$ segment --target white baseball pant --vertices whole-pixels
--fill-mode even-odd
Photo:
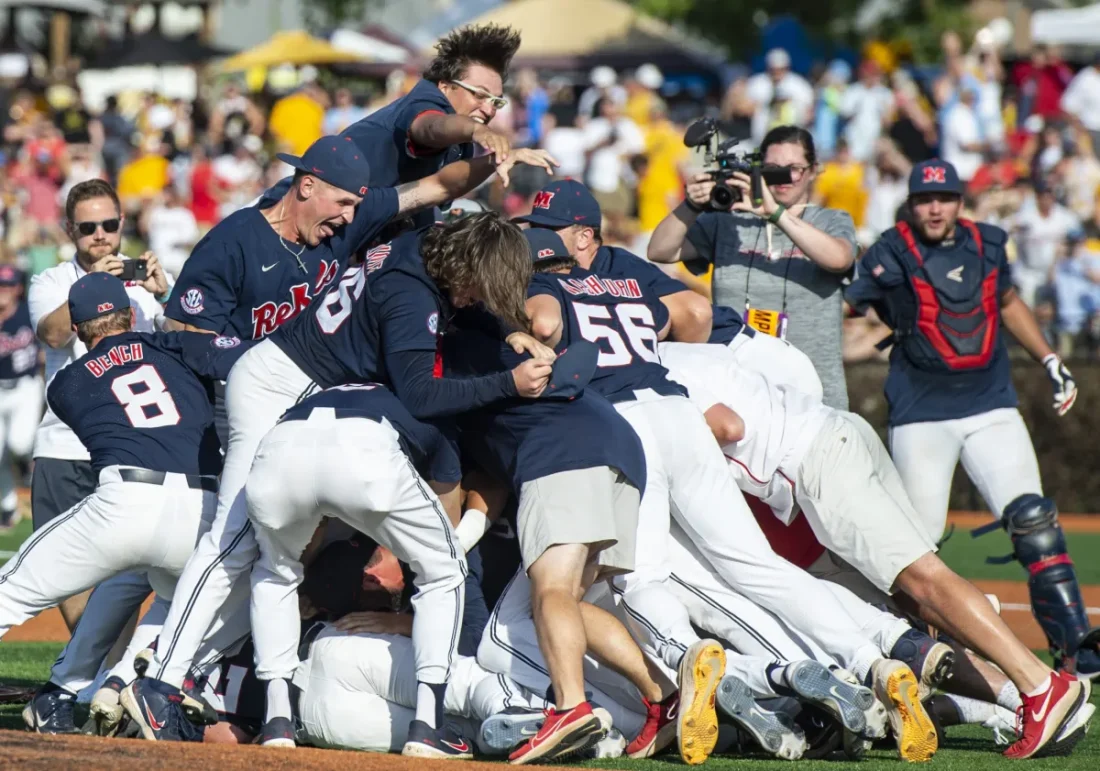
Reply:
[[[445,684],[456,652],[463,614],[464,584],[467,568],[463,551],[439,500],[402,450],[398,432],[388,423],[362,418],[337,418],[331,408],[315,408],[307,419],[281,422],[261,442],[245,489],[248,510],[260,547],[260,557],[252,571],[251,613],[258,679],[290,678],[297,667],[300,621],[297,588],[303,578],[303,567],[299,559],[324,516],[336,517],[388,548],[415,573],[413,644],[417,657],[416,679],[429,684]]]
[[[399,751],[406,741],[409,724],[414,720],[417,691],[417,657],[412,640],[403,636],[379,634],[349,634],[329,626],[319,634],[294,676],[294,684],[302,690],[297,709],[308,743],[321,747],[385,752]],[[546,707],[545,701],[502,676],[486,672],[472,657],[457,657],[444,699],[444,711],[448,716],[470,721],[462,725],[466,736],[476,735],[481,721],[510,707],[540,710]]]
[[[549,672],[538,642],[532,614],[530,580],[521,568],[506,587],[491,614],[477,652],[477,662],[486,670],[503,675],[536,694],[547,694],[551,687]],[[628,680],[587,654],[584,661],[586,693],[593,704],[606,709],[611,715],[613,724],[629,741],[639,733],[645,721],[641,695]],[[594,594],[591,589],[585,600]]]
[[[29,456],[33,448],[35,432],[43,411],[44,389],[42,379],[37,376],[19,378],[12,382],[11,387],[0,386],[0,510],[13,511],[17,508],[16,481],[13,476],[12,463],[14,458],[23,458]]]
[[[163,485],[123,481],[124,466],[109,466],[100,471],[99,483],[94,493],[34,533],[0,572],[0,638],[6,631],[65,599],[86,590],[123,571],[145,567],[151,584],[168,592],[187,562],[202,531],[214,517],[215,493],[189,487],[185,475],[166,473]]]
[[[788,386],[811,396],[819,401],[823,399],[823,386],[814,365],[807,355],[786,341],[763,333],[758,332],[751,337],[743,333],[736,335],[728,346],[741,366],[765,376],[771,384]]]
[[[724,456],[699,410],[687,398],[651,396],[642,391],[637,401],[616,403],[616,408],[634,428],[644,448],[647,468],[646,488],[640,505],[635,572],[614,580],[631,607],[645,618],[657,618],[677,604],[666,585],[670,570],[668,542],[672,514],[711,567],[743,596],[774,614],[790,627],[798,628],[861,678],[881,654],[859,632],[856,624],[826,586],[774,553],[738,488]]]
[[[909,498],[932,540],[937,541],[942,537],[946,522],[952,478],[960,459],[966,473],[976,486],[995,517],[1000,518],[1005,507],[1017,497],[1028,493],[1042,495],[1041,479],[1036,456],[1028,430],[1018,410],[1014,408],[1001,408],[960,419],[906,424],[889,430],[890,453]]]
[[[248,582],[248,572],[259,555],[254,533],[248,517],[243,489],[257,449],[264,436],[286,410],[316,389],[315,384],[271,340],[265,340],[245,353],[235,364],[227,381],[225,398],[229,427],[229,436],[213,525],[200,540],[178,581],[168,616],[163,627],[149,675],[180,688],[199,648],[219,613],[243,612],[243,608],[228,606],[235,582]]]

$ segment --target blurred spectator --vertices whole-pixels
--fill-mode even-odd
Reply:
[[[1100,153],[1100,70],[1097,66],[1100,62],[1100,53],[1096,53],[1090,64],[1083,68],[1075,75],[1062,96],[1060,104],[1061,108],[1074,123],[1089,133],[1093,152]]]
[[[667,106],[660,100],[656,100],[651,107],[652,112],[645,133],[645,156],[647,161],[638,185],[638,226],[643,238],[654,230],[659,223],[679,204],[683,197],[686,164],[690,156],[690,151],[683,143],[683,128],[672,123],[668,116]],[[644,253],[644,243],[636,245],[638,253]]]
[[[922,102],[921,94],[916,84],[909,75],[902,70],[897,70],[892,77],[895,112],[889,119],[890,127],[887,133],[907,159],[914,164],[934,157],[939,138],[936,123],[931,113]]]
[[[52,149],[48,143],[39,143],[33,140],[26,145],[23,157],[11,173],[21,199],[21,213],[32,226],[56,227],[61,221],[61,208],[59,200],[60,183],[62,179],[60,165],[54,153],[62,151]]]
[[[116,190],[124,212],[133,212],[139,210],[143,201],[154,197],[163,191],[169,184],[169,162],[165,156],[163,143],[160,135],[152,135],[142,138],[138,156],[126,164],[120,171]]]
[[[92,145],[98,149],[103,147],[103,130],[100,122],[86,110],[76,90],[66,85],[56,85],[47,90],[47,100],[53,110],[52,120],[61,132],[63,140],[69,145]]]
[[[1013,266],[1012,277],[1021,297],[1029,307],[1035,308],[1040,298],[1040,291],[1050,283],[1055,264],[1070,234],[1081,229],[1081,223],[1073,213],[1057,202],[1054,190],[1045,180],[1034,184],[1034,201],[1025,203],[1014,219],[1013,230],[1019,250],[1018,258]]]
[[[720,114],[723,124],[723,133],[727,136],[750,137],[752,128],[752,120],[755,110],[755,104],[749,96],[748,89],[748,77],[747,70],[732,79],[723,97],[720,107]]]
[[[838,141],[834,158],[824,164],[816,180],[813,202],[822,207],[844,211],[850,215],[857,230],[862,226],[868,198],[865,182],[864,167],[852,154],[847,140],[842,138]]]
[[[550,108],[550,97],[539,81],[535,69],[525,68],[517,72],[515,89],[519,98],[512,102],[523,109],[522,125],[517,126],[516,144],[537,147],[542,145],[544,127],[544,117]]]
[[[173,279],[178,276],[194,245],[198,242],[200,235],[197,221],[193,213],[183,202],[173,187],[169,185],[163,193],[142,215],[141,229],[145,235],[149,250],[156,254],[162,267]]]
[[[607,66],[597,66],[590,73],[590,86],[581,94],[577,106],[577,125],[582,126],[588,120],[597,116],[597,105],[600,100],[607,98],[619,105],[625,105],[627,100],[626,90],[618,82],[618,76],[612,68]]]
[[[575,125],[576,113],[569,106],[556,106],[544,115],[544,138],[541,146],[560,163],[555,173],[560,177],[583,178],[586,166],[586,154],[585,131]]]
[[[86,144],[78,144],[70,147],[68,151],[68,173],[64,183],[59,192],[59,202],[66,199],[71,188],[77,184],[92,179],[106,179],[106,173],[93,146]]]
[[[1038,148],[1034,157],[1034,166],[1032,170],[1032,177],[1036,179],[1047,179],[1056,166],[1062,161],[1064,154],[1064,142],[1060,125],[1048,123],[1043,129],[1040,135]]]
[[[841,121],[841,112],[846,88],[851,76],[851,68],[847,62],[838,59],[831,62],[825,71],[818,85],[814,119],[814,135],[820,157],[825,161],[833,156],[839,136]]]
[[[1061,356],[1069,357],[1077,345],[1084,343],[1090,348],[1095,348],[1100,336],[1100,241],[1085,238],[1084,232],[1073,232],[1067,240],[1067,256],[1058,263],[1054,273],[1054,285],[1059,333],[1058,348]]]
[[[210,115],[209,138],[211,144],[218,152],[231,153],[236,142],[248,134],[262,136],[265,129],[265,120],[264,115],[252,100],[243,94],[238,86],[231,84],[215,105]]]
[[[300,157],[309,146],[323,135],[323,124],[329,101],[327,93],[315,83],[308,82],[294,92],[280,99],[273,105],[268,121],[271,134],[279,145],[279,149]],[[258,132],[249,132],[259,137]]]
[[[367,110],[356,103],[350,90],[346,88],[338,88],[335,92],[333,106],[329,108],[325,114],[322,126],[323,135],[335,135],[340,133],[349,126],[367,116]]]
[[[205,233],[219,220],[218,213],[218,201],[215,188],[217,184],[212,162],[209,158],[203,146],[197,145],[192,152],[192,164],[190,178],[190,208],[201,232]]]
[[[645,139],[639,127],[631,120],[622,114],[620,104],[613,97],[599,101],[597,115],[584,126],[584,139],[588,162],[586,182],[600,206],[605,218],[612,220],[620,220],[626,217],[632,208],[630,191],[627,186],[630,157],[645,152]]]
[[[841,115],[848,120],[844,132],[851,158],[859,164],[873,159],[876,143],[882,133],[885,121],[892,113],[894,99],[892,91],[884,84],[881,69],[873,60],[867,59],[862,62],[859,69],[859,81],[846,88],[841,105]]]
[[[748,80],[747,93],[755,107],[752,123],[752,141],[758,145],[771,127],[770,123],[775,107],[774,102],[778,96],[782,102],[790,102],[792,118],[791,124],[805,127],[809,124],[814,104],[814,91],[806,79],[790,70],[790,57],[786,50],[776,47],[767,53],[766,60],[766,72],[754,75]]]
[[[639,67],[627,82],[626,87],[628,95],[624,113],[642,129],[647,128],[656,108],[661,99],[658,93],[664,82],[664,76],[656,65],[647,63]]]
[[[1037,45],[1033,47],[1029,60],[1017,62],[1013,71],[1014,84],[1019,95],[1018,112],[1021,119],[1034,114],[1046,118],[1057,117],[1061,111],[1061,99],[1074,75],[1066,64],[1055,57],[1045,45]]]
[[[1065,191],[1066,203],[1069,209],[1082,221],[1094,219],[1097,202],[1097,192],[1100,187],[1100,162],[1092,150],[1090,136],[1083,128],[1078,128],[1078,141],[1067,143],[1066,149],[1067,153],[1056,167],[1056,173]]]
[[[122,168],[128,160],[132,151],[132,140],[135,130],[134,124],[119,112],[118,101],[115,95],[107,96],[105,109],[99,118],[103,133],[103,146],[102,151],[104,166],[110,179],[115,180]]]
[[[868,247],[876,241],[882,233],[896,224],[898,211],[904,204],[908,196],[908,177],[912,165],[891,140],[880,139],[874,165],[868,171],[866,184],[867,202],[863,220],[863,228],[856,233],[862,246]]]
[[[221,155],[214,160],[212,168],[215,180],[216,197],[219,201],[219,217],[223,219],[246,205],[262,191],[262,168],[256,157],[262,149],[262,139],[253,135],[246,135],[239,140],[231,153]]]
[[[943,120],[941,154],[944,160],[954,165],[961,180],[965,183],[969,182],[983,162],[983,156],[986,146],[982,139],[980,124],[975,108],[978,97],[978,90],[971,85],[965,85],[960,88],[959,101],[947,110]]]

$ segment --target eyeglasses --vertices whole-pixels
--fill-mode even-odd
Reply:
[[[481,88],[473,86],[458,80],[450,80],[451,83],[460,87],[472,94],[480,100],[489,102],[495,109],[500,110],[507,106],[508,101],[505,97],[496,96]]]
[[[88,221],[74,223],[74,226],[81,236],[92,236],[101,225],[106,233],[113,234],[119,230],[121,222],[119,218],[111,218],[100,222]]]

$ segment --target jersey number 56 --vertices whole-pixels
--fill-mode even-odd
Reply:
[[[647,362],[659,363],[659,356],[657,351],[658,337],[652,312],[644,303],[625,303],[609,306],[572,302],[581,335],[584,339],[599,344],[600,350],[597,367],[613,367],[626,366],[633,362],[635,355]],[[600,345],[601,340],[606,341],[606,345]]]

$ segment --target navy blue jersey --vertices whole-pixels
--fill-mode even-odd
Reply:
[[[18,305],[13,315],[0,324],[0,381],[11,380],[27,376],[34,376],[38,370],[38,359],[39,347],[31,320],[27,303],[23,301]]]
[[[365,418],[376,422],[387,421],[399,435],[401,447],[421,475],[440,482],[451,482],[461,480],[461,469],[458,456],[439,428],[415,419],[391,391],[377,384],[347,384],[322,391],[304,400],[285,412],[281,421],[307,419],[314,408],[333,408],[337,417]]]
[[[632,428],[607,400],[589,388],[572,400],[538,399],[508,399],[458,417],[464,451],[488,473],[511,484],[517,496],[523,483],[560,472],[602,466],[617,468],[640,491],[644,490],[645,462],[640,441]],[[473,330],[464,330],[448,337],[445,343],[443,357],[445,371],[454,376],[474,376],[515,367],[529,355],[515,353],[509,346]]]
[[[47,402],[56,415],[71,428],[89,452],[95,472],[114,464],[175,473],[217,475],[221,468],[220,445],[214,428],[213,383],[226,378],[232,365],[251,344],[236,338],[193,332],[157,333],[128,332],[106,337],[80,358],[57,372],[47,391]]]
[[[986,368],[951,371],[932,371],[922,367],[908,356],[902,345],[893,345],[890,356],[890,368],[884,385],[889,410],[888,425],[958,419],[1000,408],[1015,407],[1018,401],[1011,376],[1011,367],[1003,334],[998,334],[990,363]],[[880,239],[859,260],[856,278],[845,293],[846,302],[858,309],[870,307],[897,333],[910,334],[919,310],[916,293],[886,239]],[[959,226],[957,239],[949,246],[920,245],[926,266],[978,274],[982,261],[968,232]],[[1003,230],[981,224],[984,254],[998,256],[997,298],[1013,287],[1004,246]]]
[[[509,372],[483,379],[447,383],[438,360],[439,343],[452,311],[449,302],[425,271],[419,247],[423,231],[409,232],[368,252],[362,265],[347,270],[336,285],[291,324],[285,326],[271,338],[312,380],[326,388],[349,382],[378,382],[390,387],[415,416],[420,418],[456,413],[516,394],[514,382]],[[428,398],[411,392],[424,384],[408,379],[415,362],[427,360],[425,377],[436,382],[439,393]]]
[[[613,278],[635,279],[644,287],[647,294],[651,293],[659,298],[685,291],[691,291],[684,283],[667,274],[655,265],[628,251],[617,247],[600,246],[589,269],[594,273]],[[729,307],[714,305],[712,332],[707,342],[714,344],[729,344],[745,325],[741,315]]]
[[[258,340],[270,334],[281,325],[301,313],[324,288],[345,269],[352,254],[371,241],[380,230],[399,213],[398,194],[392,187],[370,188],[357,209],[353,221],[314,248],[288,242],[279,236],[263,216],[261,209],[250,207],[237,211],[218,224],[198,243],[185,263],[166,306],[165,314],[174,320],[216,333]]]
[[[549,295],[560,303],[563,322],[563,332],[557,351],[565,350],[574,340],[584,339],[599,345],[600,351],[597,370],[589,386],[612,402],[634,400],[636,390],[651,389],[660,394],[685,394],[683,387],[669,379],[657,353],[658,335],[668,322],[668,311],[659,298],[637,279],[608,278],[576,267],[567,273],[543,273],[534,275],[527,296]]]
[[[416,146],[409,136],[410,127],[416,118],[425,113],[454,114],[454,109],[435,83],[422,79],[408,94],[346,128],[341,136],[350,137],[370,163],[371,186],[395,186],[400,183],[413,182],[436,173],[447,163],[473,158],[473,143],[454,145],[441,150]]]

